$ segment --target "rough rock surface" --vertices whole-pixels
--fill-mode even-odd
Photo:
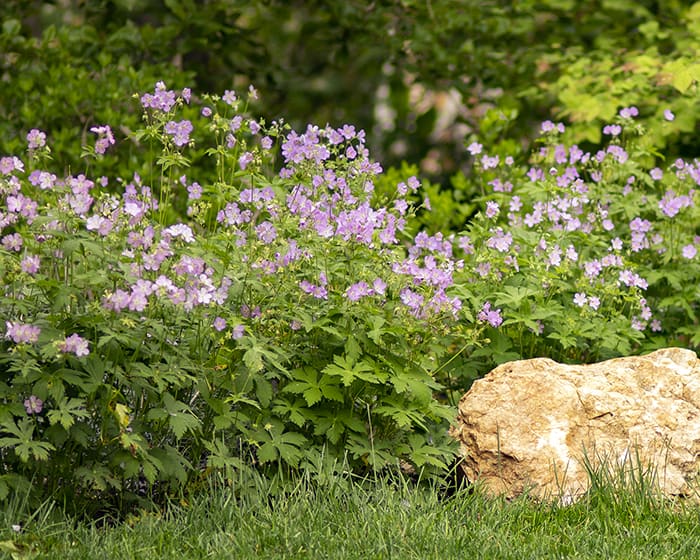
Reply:
[[[640,357],[625,357],[590,365],[563,365],[549,359],[533,359],[502,364],[476,383],[460,400],[458,422],[450,433],[460,441],[464,472],[470,481],[480,481],[490,493],[514,497],[526,491],[535,496],[569,501],[578,498],[588,489],[589,481],[586,466],[611,471],[625,469],[654,475],[656,483],[665,494],[698,497],[700,473],[700,362],[694,352],[678,348],[668,348]]]

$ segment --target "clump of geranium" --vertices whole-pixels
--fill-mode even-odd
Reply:
[[[543,355],[580,361],[628,353],[637,348],[668,344],[668,338],[661,338],[655,333],[667,333],[671,337],[692,332],[678,323],[693,321],[696,298],[678,294],[681,285],[697,285],[698,278],[696,225],[697,221],[696,187],[700,182],[700,164],[679,159],[668,165],[650,160],[638,140],[644,132],[634,121],[640,112],[634,107],[623,107],[615,121],[602,128],[611,143],[591,153],[564,142],[565,128],[562,123],[543,122],[540,148],[533,153],[528,166],[513,165],[488,154],[483,146],[474,141],[469,148],[487,195],[482,198],[483,210],[459,239],[466,263],[458,280],[477,292],[490,292],[490,300],[503,309],[502,331],[524,357]],[[478,318],[485,321],[491,308],[483,308]]]
[[[7,322],[0,345],[0,360],[11,382],[0,387],[10,412],[0,419],[4,466],[43,483],[48,492],[80,485],[88,494],[137,488],[139,479],[179,486],[197,478],[203,461],[212,469],[246,468],[248,456],[261,465],[293,467],[329,453],[360,468],[384,468],[402,457],[420,467],[446,467],[454,451],[440,442],[452,412],[432,397],[441,388],[432,375],[450,346],[475,337],[483,327],[469,318],[478,305],[454,291],[454,279],[465,265],[455,255],[452,235],[407,234],[406,224],[415,210],[406,197],[421,186],[415,177],[406,178],[386,207],[371,202],[380,165],[370,159],[364,132],[348,125],[337,128],[310,126],[298,133],[280,122],[266,123],[247,114],[258,93],[195,97],[186,89],[178,92],[161,83],[140,98],[145,125],[128,139],[116,137],[118,122],[96,126],[82,155],[107,161],[124,157],[118,145],[129,141],[161,144],[161,154],[126,177],[92,177],[81,172],[62,177],[35,153],[48,149],[44,132],[31,130],[27,137],[32,169],[17,155],[0,158],[0,267],[5,273],[0,309]]]

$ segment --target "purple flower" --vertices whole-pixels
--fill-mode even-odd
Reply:
[[[18,158],[14,156],[8,156],[0,158],[0,171],[3,175],[7,175],[11,174],[14,170],[20,171],[24,171],[24,165],[22,161]]]
[[[144,94],[141,98],[142,107],[168,112],[176,104],[176,96],[175,92],[171,90],[167,90],[165,83],[161,81],[156,83],[155,89],[153,94]]]
[[[192,243],[195,239],[192,231],[190,227],[182,223],[178,223],[163,230],[163,234],[168,237],[179,237],[183,239],[186,243]]]
[[[89,130],[98,135],[98,138],[95,145],[95,152],[99,154],[104,154],[109,147],[110,146],[115,144],[115,140],[110,126],[106,125],[93,127]]]
[[[623,164],[627,161],[629,156],[627,152],[621,146],[615,145],[610,145],[607,149],[607,153],[612,154],[619,163]]]
[[[193,124],[188,120],[183,120],[179,121],[171,121],[167,122],[164,128],[165,132],[171,136],[175,145],[179,147],[187,145],[190,141],[190,135],[193,130]]]
[[[26,255],[22,260],[20,264],[21,270],[26,273],[32,275],[36,274],[38,272],[40,265],[40,260],[39,256],[35,255]]]
[[[40,332],[40,328],[36,326],[17,322],[6,321],[6,332],[5,337],[11,340],[17,344],[24,343],[37,343]]]
[[[254,156],[252,152],[245,152],[239,157],[238,162],[241,169],[241,170],[245,170],[250,163],[254,160]]]
[[[422,305],[425,298],[420,294],[408,288],[404,288],[400,293],[400,297],[401,301],[415,313],[417,313]]]
[[[620,125],[606,125],[603,129],[603,134],[608,135],[615,137],[621,134],[622,129]]]
[[[27,135],[28,149],[33,150],[38,149],[44,147],[46,144],[46,135],[44,132],[37,129],[32,129]]]
[[[650,231],[652,226],[651,222],[649,220],[641,219],[640,217],[636,217],[630,222],[629,226],[631,231],[634,232],[645,233]]]
[[[687,244],[689,245],[685,245],[682,249],[682,254],[684,258],[688,259],[692,259],[696,256],[697,252],[697,250],[695,246],[691,244]]]
[[[232,106],[235,102],[237,99],[235,91],[229,90],[225,90],[225,92],[222,98],[223,101],[227,104]]]
[[[575,294],[573,300],[574,304],[580,307],[581,307],[586,304],[587,300],[587,298],[586,294],[580,292]]]
[[[553,132],[557,132],[562,133],[565,131],[565,126],[561,123],[554,123],[549,120],[545,120],[541,125],[541,133]]]
[[[201,109],[201,115],[205,117],[208,117],[212,115],[212,111],[210,107],[206,106]]]
[[[675,119],[675,115],[671,110],[667,109],[666,109],[663,114],[665,119],[668,121],[672,121]]]
[[[238,340],[240,339],[244,336],[245,330],[245,326],[241,324],[237,324],[232,330],[231,336],[234,340]]]
[[[227,324],[226,320],[223,318],[219,316],[218,316],[214,319],[213,324],[213,328],[219,332],[225,329]]]
[[[183,88],[182,93],[182,97],[188,105],[190,103],[191,95],[191,89],[189,88]]]
[[[507,252],[511,245],[513,240],[511,232],[504,232],[502,228],[499,227],[494,230],[492,230],[493,234],[486,242],[487,247],[495,249],[500,252]]]
[[[493,156],[491,157],[485,154],[481,159],[481,163],[484,169],[484,170],[494,168],[498,166],[500,160],[498,155]]]
[[[200,184],[195,182],[187,186],[188,198],[189,200],[193,200],[200,199],[202,194],[202,188]]]
[[[321,286],[315,285],[306,280],[299,281],[299,286],[302,291],[318,299],[328,299],[328,294],[327,289],[323,285]]]
[[[80,357],[89,355],[88,341],[77,334],[73,334],[66,338],[64,342],[59,345],[61,352],[68,353],[73,353],[77,356]]]
[[[363,297],[370,295],[371,291],[369,286],[365,281],[360,281],[348,287],[345,293],[345,295],[349,300],[354,302],[357,301]]]
[[[24,401],[24,406],[26,411],[28,415],[38,414],[42,412],[44,403],[43,400],[34,395],[32,395]]]
[[[624,108],[619,111],[619,115],[623,118],[631,118],[637,116],[638,116],[639,112],[637,108],[638,107],[632,106],[630,107]]]
[[[255,227],[255,231],[258,238],[261,241],[265,244],[271,243],[277,236],[277,232],[275,228],[269,221],[264,221]]]
[[[491,303],[486,301],[477,316],[477,320],[481,322],[485,322],[489,323],[492,327],[497,328],[502,324],[503,320],[501,313],[501,309],[491,309]]]
[[[373,283],[372,287],[375,293],[383,296],[385,293],[387,285],[386,284],[381,278],[376,278]]]
[[[472,142],[467,148],[467,150],[470,154],[474,156],[479,154],[481,153],[483,148],[482,144],[481,144],[477,142]]]
[[[500,211],[500,208],[497,202],[493,201],[488,201],[486,204],[485,214],[487,218],[492,218],[497,217]]]
[[[661,180],[663,176],[663,172],[660,168],[656,167],[649,171],[650,176],[655,180]]]
[[[19,252],[23,244],[22,236],[18,233],[14,233],[5,236],[2,238],[1,243],[6,250],[11,251]]]
[[[230,131],[234,133],[238,131],[243,123],[243,117],[239,115],[235,115],[231,120],[229,124],[229,127]]]
[[[600,300],[598,297],[594,296],[590,296],[588,299],[588,304],[592,309],[596,310],[599,308],[600,304]]]

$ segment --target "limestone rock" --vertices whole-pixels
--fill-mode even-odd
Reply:
[[[654,476],[654,481],[665,494],[698,497],[700,466],[700,362],[693,351],[669,347],[644,356],[619,358],[591,365],[563,365],[549,359],[532,359],[503,364],[475,383],[460,401],[458,423],[450,432],[460,443],[464,472],[470,481],[480,481],[489,493],[514,497],[525,491],[540,498],[555,497],[568,501],[578,498],[589,488],[586,464],[595,469],[635,469]]]

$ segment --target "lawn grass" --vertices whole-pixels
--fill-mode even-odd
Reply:
[[[105,559],[229,558],[418,559],[497,559],[560,558],[631,559],[700,558],[700,507],[681,502],[666,502],[639,488],[627,490],[612,485],[597,489],[592,495],[570,506],[541,503],[522,497],[513,501],[489,498],[479,491],[460,491],[448,497],[436,485],[418,484],[396,477],[370,481],[339,475],[320,483],[304,478],[286,486],[284,492],[270,493],[271,485],[257,478],[242,485],[211,487],[187,502],[173,503],[160,512],[143,512],[111,527],[94,522],[68,520],[56,506],[45,505],[22,519],[17,499],[1,513],[0,557],[12,558]],[[11,526],[19,522],[24,525],[19,534]]]

